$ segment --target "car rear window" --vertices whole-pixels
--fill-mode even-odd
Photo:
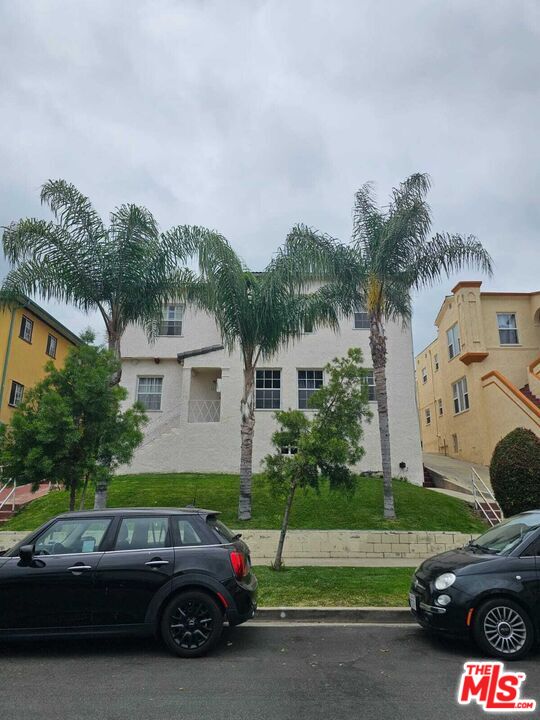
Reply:
[[[207,523],[221,538],[227,542],[232,542],[237,539],[238,535],[227,527],[226,525],[214,516],[207,516]]]

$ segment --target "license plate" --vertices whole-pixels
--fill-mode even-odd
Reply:
[[[417,611],[417,605],[418,601],[417,596],[413,593],[409,593],[409,603],[412,610]]]

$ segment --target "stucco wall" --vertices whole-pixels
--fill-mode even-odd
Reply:
[[[186,359],[183,369],[176,361],[176,353],[220,343],[220,336],[212,319],[203,313],[186,309],[182,337],[158,339],[150,345],[141,329],[129,327],[123,341],[123,383],[129,392],[128,403],[135,401],[137,377],[143,375],[158,375],[163,377],[163,403],[161,412],[151,412],[146,439],[138,450],[130,467],[122,470],[134,472],[155,471],[238,472],[240,447],[239,406],[243,379],[241,358],[238,352],[219,351]],[[420,441],[415,398],[411,331],[391,322],[387,327],[388,343],[388,387],[393,471],[395,475],[403,474],[398,464],[405,461],[407,468],[404,473],[410,481],[420,484],[422,480]],[[281,408],[298,408],[297,369],[322,369],[333,357],[345,355],[350,347],[360,347],[363,351],[365,367],[371,367],[367,330],[354,330],[352,318],[343,320],[341,332],[336,334],[326,328],[304,336],[301,340],[270,359],[260,361],[259,368],[281,369]],[[192,368],[221,368],[221,418],[219,423],[191,423],[187,422]],[[365,426],[363,445],[366,451],[358,470],[381,471],[381,463],[376,404],[372,402],[373,420]],[[273,411],[257,410],[254,449],[254,468],[259,469],[262,458],[271,451],[270,438],[275,426]]]

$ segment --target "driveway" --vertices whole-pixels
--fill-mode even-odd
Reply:
[[[435,453],[430,453],[424,452],[423,458],[424,465],[429,469],[434,471],[462,488],[466,491],[472,494],[471,473],[471,468],[474,468],[486,485],[491,489],[489,470],[487,466],[477,464]]]
[[[240,720],[377,720],[423,720],[434,716],[438,720],[487,717],[479,707],[458,707],[454,698],[463,661],[476,656],[467,645],[434,639],[414,625],[387,626],[260,626],[249,624],[226,632],[217,652],[205,659],[186,661],[170,657],[159,645],[150,640],[50,641],[45,643],[3,644],[0,650],[2,686],[2,716],[14,720],[69,718],[73,720],[151,720],[220,718]],[[540,701],[540,657],[538,653],[529,660],[512,665],[512,670],[525,670],[528,675],[524,696]]]

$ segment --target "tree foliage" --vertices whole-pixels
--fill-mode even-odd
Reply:
[[[0,460],[5,478],[16,479],[19,484],[30,483],[36,488],[41,482],[58,482],[70,491],[70,509],[74,508],[75,494],[86,478],[97,484],[106,482],[119,464],[129,462],[135,448],[143,438],[142,428],[147,420],[144,411],[138,404],[122,412],[121,405],[128,392],[118,385],[110,386],[110,376],[117,369],[118,361],[108,350],[85,343],[69,351],[63,368],[59,369],[51,361],[46,365],[47,376],[27,392],[24,400],[14,412],[9,426],[3,426],[0,447]]]
[[[275,453],[264,458],[265,473],[277,492],[287,497],[279,544],[274,563],[275,570],[281,568],[283,546],[288,526],[290,512],[295,493],[298,488],[311,488],[318,490],[321,480],[328,481],[332,489],[349,490],[353,487],[353,475],[351,467],[363,457],[364,450],[360,443],[363,435],[362,421],[372,418],[368,406],[366,372],[362,367],[362,355],[360,349],[349,349],[346,357],[335,360],[325,368],[326,383],[311,395],[309,405],[316,413],[311,418],[299,410],[278,411],[275,415],[279,427],[272,437],[272,443],[276,449]],[[293,449],[293,454],[283,454],[283,448]]]
[[[490,465],[490,477],[495,496],[505,516],[509,517],[520,512],[540,508],[540,439],[533,431],[523,428],[516,428],[499,441],[494,450]]]

